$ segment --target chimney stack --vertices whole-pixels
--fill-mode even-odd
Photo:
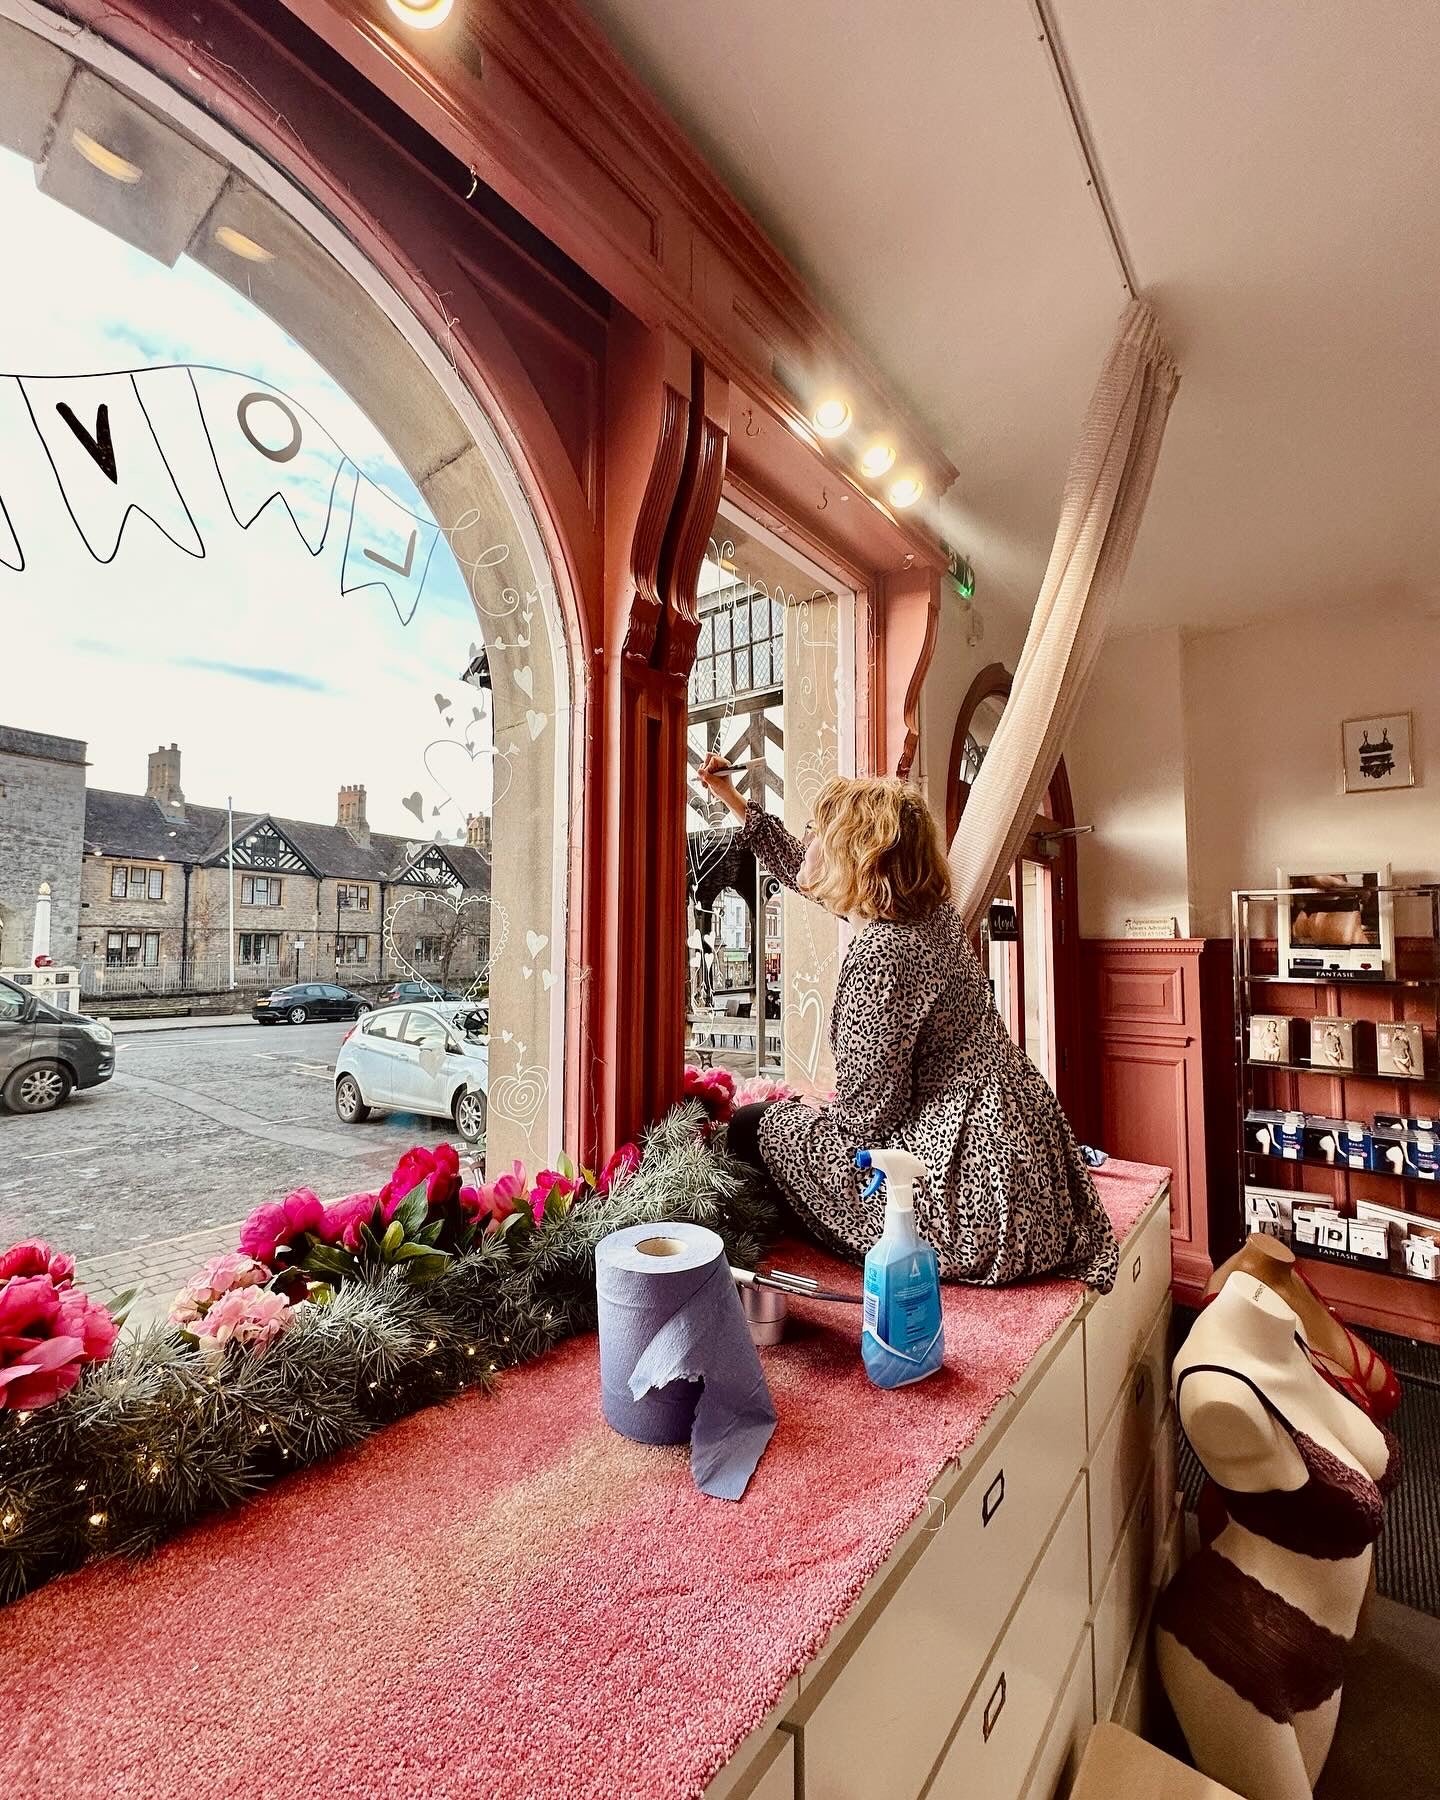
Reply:
[[[476,814],[468,816],[466,840],[467,846],[479,852],[489,858],[491,851],[491,822],[489,816],[484,814]]]
[[[146,793],[162,810],[167,816],[183,820],[185,816],[183,791],[181,785],[181,755],[177,745],[172,743],[168,750],[162,745],[149,755],[148,760]]]
[[[368,847],[371,841],[367,815],[367,794],[364,784],[343,785],[339,790],[337,810],[337,824],[348,832],[357,844]]]

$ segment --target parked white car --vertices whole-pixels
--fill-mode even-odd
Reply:
[[[462,1139],[473,1143],[485,1134],[488,1082],[488,1029],[484,1014],[471,1002],[434,1002],[377,1008],[361,1019],[343,1042],[335,1064],[335,1104],[338,1117],[344,1124],[360,1124],[374,1111],[402,1111],[451,1120]]]

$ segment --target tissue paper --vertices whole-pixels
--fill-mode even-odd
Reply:
[[[596,1254],[602,1410],[611,1427],[629,1439],[651,1444],[691,1443],[691,1472],[701,1492],[739,1500],[774,1430],[776,1415],[719,1236],[705,1228],[681,1222],[627,1227],[602,1240]]]

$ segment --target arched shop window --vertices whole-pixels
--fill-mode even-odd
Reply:
[[[689,763],[693,772],[707,753],[720,752],[745,770],[736,782],[745,797],[778,816],[796,837],[802,834],[821,786],[834,774],[853,772],[854,722],[848,648],[854,640],[855,595],[726,502],[718,519],[699,582],[700,635],[689,687]],[[826,1026],[842,949],[840,924],[766,874],[741,845],[732,818],[691,783],[687,820],[690,989],[687,1054],[748,1074],[767,1073],[810,1088],[834,1086]],[[747,950],[740,956],[724,940],[736,902],[744,911]]]
[[[156,1003],[249,1010],[261,991],[299,984],[308,1029],[251,1048],[251,1033],[178,1033],[146,1040],[147,1089],[97,1089],[84,1132],[130,1134],[138,1193],[152,1142],[194,1142],[194,1211],[119,1218],[120,1242],[223,1222],[292,1184],[339,1196],[381,1180],[400,1148],[456,1135],[436,1100],[435,1058],[420,1046],[375,1076],[375,1114],[363,1128],[342,1126],[332,1104],[332,1066],[347,1024],[327,1022],[337,988],[372,1005],[398,984],[403,998],[454,995],[488,1016],[487,1161],[548,1156],[562,1133],[571,678],[554,583],[520,478],[455,369],[348,241],[281,176],[196,113],[164,118],[88,67],[40,101],[25,59],[0,58],[0,113],[12,126],[0,155],[0,209],[16,254],[0,287],[0,807],[0,912],[9,962],[27,965],[39,883],[50,883],[50,957],[76,971],[85,1009],[108,1014]],[[164,1099],[164,1088],[223,1097],[229,1124]],[[246,1192],[213,1191],[242,1169]]]
[[[979,931],[979,951],[988,968],[996,1004],[1012,1036],[1068,1102],[1074,1074],[1069,1042],[1078,990],[1078,938],[1074,836],[1062,835],[1075,824],[1068,778],[1062,758],[1018,858]],[[947,840],[953,838],[1009,697],[1012,677],[998,662],[978,672],[963,700],[953,735],[946,798]]]

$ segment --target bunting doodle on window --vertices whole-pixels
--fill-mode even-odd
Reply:
[[[339,585],[342,596],[373,588],[383,590],[403,626],[414,618],[441,530],[431,517],[410,511],[370,477],[301,403],[257,377],[211,365],[176,364],[104,373],[51,376],[0,374],[0,383],[15,383],[69,516],[92,558],[104,564],[116,559],[133,516],[145,517],[174,547],[199,560],[207,555],[202,533],[154,420],[177,417],[177,405],[195,408],[229,510],[240,529],[248,529],[272,505],[283,509],[310,556],[321,554],[334,526],[346,532]],[[0,566],[21,573],[28,567],[22,532],[0,491]]]

